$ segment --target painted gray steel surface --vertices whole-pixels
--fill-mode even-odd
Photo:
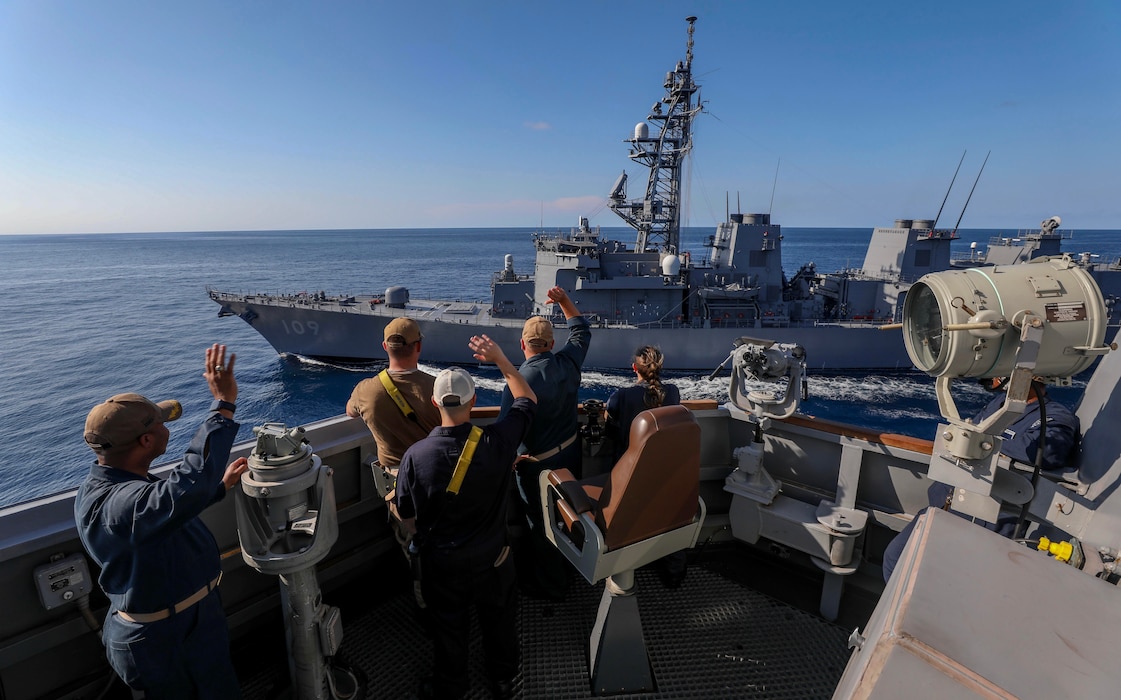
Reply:
[[[488,317],[481,304],[477,314],[446,314],[444,302],[413,302],[407,309],[389,309],[380,304],[371,309],[367,303],[344,309],[333,303],[290,306],[229,296],[215,299],[235,315],[252,317],[249,323],[279,352],[322,358],[356,361],[386,360],[381,344],[383,327],[398,314],[416,319],[424,337],[424,357],[428,362],[474,364],[466,343],[472,335],[487,333],[512,357],[518,357],[522,321],[518,319],[496,319]],[[631,365],[635,348],[645,343],[660,346],[666,358],[665,370],[713,371],[729,354],[734,340],[740,337],[762,337],[779,342],[800,344],[807,350],[807,365],[812,369],[898,369],[911,367],[900,330],[879,331],[878,323],[870,322],[808,323],[794,327],[765,326],[755,327],[698,328],[674,326],[648,328],[595,326],[585,366],[600,368],[627,368]],[[555,337],[559,346],[568,335],[560,326]]]

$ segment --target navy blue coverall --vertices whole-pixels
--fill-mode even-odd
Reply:
[[[211,584],[221,573],[219,553],[215,538],[199,517],[203,510],[226,495],[223,477],[239,424],[213,411],[195,434],[181,462],[165,479],[140,475],[95,463],[75,499],[75,514],[80,540],[101,569],[99,584],[111,602],[102,633],[110,665],[131,688],[144,690],[148,698],[239,698],[240,688],[230,659],[228,626],[216,587],[198,603],[167,618],[147,624],[125,620],[118,612],[149,614],[165,610]]]
[[[581,315],[566,320],[570,331],[569,339],[560,351],[539,353],[525,360],[518,370],[537,396],[538,412],[524,441],[525,455],[539,455],[558,447],[577,435],[578,425],[577,407],[582,367],[589,347],[591,332],[588,321]],[[520,461],[516,468],[517,485],[530,529],[527,546],[522,546],[517,563],[520,583],[530,594],[559,599],[566,595],[571,578],[572,569],[567,560],[547,539],[542,518],[541,499],[538,477],[543,470],[567,468],[576,476],[580,477],[582,458],[579,440],[575,439],[561,451],[544,459]],[[505,415],[514,399],[507,387],[502,393],[500,417]]]
[[[517,610],[516,574],[507,547],[506,519],[512,467],[518,448],[534,419],[535,402],[523,397],[513,402],[505,417],[484,428],[457,495],[446,492],[472,427],[468,422],[452,427],[440,426],[407,450],[400,464],[396,485],[396,504],[402,518],[416,517],[417,532],[413,542],[419,559],[421,587],[432,625],[434,653],[433,689],[437,698],[458,698],[468,690],[468,655],[471,605],[475,605],[482,633],[487,673],[492,682],[510,681],[517,675],[519,660],[516,620]]]

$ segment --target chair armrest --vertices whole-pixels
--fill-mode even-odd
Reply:
[[[543,470],[538,476],[541,495],[542,520],[545,525],[544,532],[548,540],[558,547],[556,534],[560,535],[579,550],[585,543],[587,526],[595,527],[590,513],[596,503],[583,490],[569,469],[557,470]]]
[[[548,471],[548,480],[574,512],[577,515],[592,511],[596,504],[587,494],[579,483],[568,469]]]
[[[570,505],[577,515],[590,512],[593,510],[595,504],[578,483],[574,481],[564,483],[558,487],[558,491],[562,496],[565,502]]]
[[[574,544],[579,548],[583,547],[585,540],[585,530],[584,523],[578,513],[567,503],[563,500],[557,500],[554,504],[558,515],[563,523],[563,531]]]
[[[548,476],[548,482],[554,486],[558,486],[562,483],[567,482],[574,482],[575,478],[571,471],[565,468],[554,470],[549,470],[546,472]]]

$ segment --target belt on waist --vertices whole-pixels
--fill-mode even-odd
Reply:
[[[549,450],[535,455],[525,455],[524,459],[535,462],[544,460],[554,456],[574,443],[578,436],[578,433],[574,433],[573,435],[557,446]]]
[[[144,624],[159,621],[180,613],[201,601],[212,591],[217,587],[221,579],[222,574],[220,574],[197,591],[181,601],[170,607],[153,613],[130,613],[122,610],[118,610],[118,615],[127,621]]]

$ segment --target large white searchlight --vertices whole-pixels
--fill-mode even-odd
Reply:
[[[909,289],[904,305],[902,324],[907,351],[915,366],[935,377],[940,412],[948,422],[938,428],[928,477],[957,487],[953,509],[994,522],[1001,503],[1024,504],[1035,492],[1028,479],[1003,467],[1007,458],[998,463],[1002,431],[1026,410],[1033,380],[1068,385],[1072,376],[1090,367],[1094,360],[1112,348],[1104,344],[1107,314],[1103,296],[1091,276],[1065,256],[1021,264],[939,272],[924,276]],[[954,378],[1009,377],[1004,407],[978,424],[961,418],[949,390]]]

